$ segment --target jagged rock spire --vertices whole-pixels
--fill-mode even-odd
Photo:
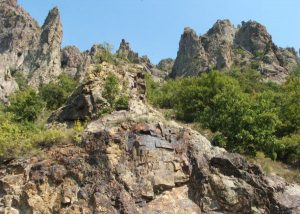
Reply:
[[[129,41],[128,43],[125,39],[122,39],[121,43],[120,44],[119,49],[117,51],[117,55],[120,57],[124,59],[126,59],[132,62],[138,63],[139,61],[139,57],[138,53],[134,52],[130,47]]]
[[[57,7],[54,7],[49,13],[41,29],[42,30],[38,50],[36,55],[35,66],[32,77],[30,81],[30,85],[37,86],[42,83],[46,83],[50,82],[53,78],[57,77],[61,72],[61,46],[63,33],[59,10]]]
[[[170,77],[174,78],[180,76],[192,76],[210,70],[217,69],[219,70],[231,68],[233,66],[246,66],[253,69],[256,69],[263,74],[269,79],[275,81],[280,82],[284,81],[290,71],[299,64],[299,60],[294,50],[287,48],[279,48],[273,43],[271,35],[267,31],[266,27],[254,21],[242,22],[242,25],[236,28],[229,20],[218,20],[214,25],[207,33],[200,37],[190,28],[185,29],[180,41],[178,54],[173,68]]]
[[[208,70],[208,61],[206,57],[204,56],[206,55],[205,50],[200,39],[194,30],[188,27],[186,27],[183,34],[182,34],[179,46],[179,50],[177,54],[177,57],[174,64],[173,69],[170,75],[170,77],[174,78],[177,76],[189,76],[196,75],[202,71],[204,70]]]

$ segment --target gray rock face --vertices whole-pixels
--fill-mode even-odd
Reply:
[[[15,82],[10,73],[3,65],[4,65],[4,62],[1,62],[1,59],[0,62],[0,101],[7,103],[8,101],[8,96],[17,90],[18,90],[18,84]]]
[[[103,110],[111,107],[108,100],[105,99],[102,95],[106,78],[109,73],[113,73],[120,81],[119,88],[122,92],[121,96],[138,96],[136,90],[141,91],[145,90],[145,85],[143,81],[139,75],[144,71],[144,67],[140,65],[136,64],[127,64],[115,66],[104,62],[105,63],[100,64],[95,67],[95,65],[91,65],[91,70],[87,73],[84,80],[81,85],[74,92],[69,98],[65,106],[58,110],[50,117],[49,121],[58,121],[60,122],[81,120],[83,121],[97,118]]]
[[[299,59],[294,49],[290,48],[279,48],[273,43],[272,38],[264,26],[254,21],[244,22],[237,28],[232,25],[229,20],[219,20],[214,25],[207,33],[199,37],[192,29],[186,28],[181,38],[178,53],[170,77],[174,78],[180,76],[193,76],[203,72],[215,69],[221,70],[230,68],[235,65],[240,66],[246,66],[259,71],[271,80],[280,82],[284,81],[289,72],[294,68],[299,65]]]
[[[199,74],[200,72],[209,71],[208,56],[200,39],[198,36],[191,28],[185,28],[180,40],[179,49],[172,71],[169,76],[173,78],[180,76],[191,76]]]
[[[73,77],[76,78],[82,70],[83,63],[83,56],[78,48],[74,46],[68,46],[64,48],[63,49],[61,53],[61,68],[65,70],[64,71]]]
[[[58,77],[61,72],[61,54],[62,30],[62,26],[60,21],[60,17],[58,8],[53,8],[49,13],[41,29],[39,44],[36,50],[33,54],[28,56],[28,60],[25,64],[30,68],[29,72],[33,73],[30,78],[29,84],[36,86],[40,84],[45,84]]]
[[[57,8],[51,10],[43,26],[41,28],[35,20],[18,5],[16,1],[5,0],[0,1],[0,62],[4,62],[0,74],[1,81],[7,81],[11,82],[2,84],[15,85],[13,78],[3,78],[7,73],[18,72],[22,72],[29,78],[29,82],[32,86],[36,87],[40,84],[49,82],[60,74],[60,51],[62,36],[62,29],[59,12]],[[5,94],[9,94],[14,91],[8,87],[0,91],[1,97]]]
[[[12,160],[0,165],[0,212],[31,213],[113,213],[148,214],[165,213],[169,214],[178,213],[186,214],[197,213],[260,214],[271,213],[285,214],[298,213],[300,206],[300,185],[286,183],[282,178],[266,176],[260,167],[247,161],[239,155],[227,153],[224,149],[212,146],[208,140],[196,131],[172,121],[165,120],[162,114],[149,106],[145,100],[145,75],[146,69],[142,65],[129,63],[117,66],[106,63],[101,63],[99,71],[88,72],[84,83],[69,99],[66,105],[60,109],[52,116],[53,120],[62,122],[69,121],[90,119],[83,134],[81,144],[55,145],[45,151],[40,155],[28,159]],[[120,79],[120,90],[130,97],[128,110],[115,111],[107,115],[99,117],[99,111],[105,102],[101,96],[105,79],[110,71]]]
[[[125,41],[125,39],[122,39],[119,48],[116,53],[118,57],[124,60],[126,60],[132,63],[141,64],[143,64],[146,68],[147,69],[151,70],[154,66],[151,63],[149,58],[145,55],[140,57],[138,53],[134,52],[131,48],[129,42]]]
[[[174,65],[174,60],[170,58],[166,58],[168,59],[164,59],[160,61],[157,65],[157,68],[162,71],[163,71],[163,73],[164,77],[168,76],[171,72]]]
[[[239,155],[227,153],[224,149],[212,147],[208,141],[197,132],[181,127],[168,126],[161,122],[137,122],[138,118],[133,117],[132,121],[127,118],[128,114],[123,112],[119,112],[104,118],[91,122],[84,133],[82,146],[70,145],[49,148],[43,156],[24,160],[13,160],[4,165],[0,165],[1,172],[0,179],[0,184],[2,188],[0,211],[7,210],[15,210],[22,214],[29,210],[33,213],[53,213],[53,209],[58,213],[124,213],[145,214],[165,213],[169,214],[178,213],[187,214],[194,213],[263,214],[267,213],[290,214],[295,214],[299,212],[300,204],[300,185],[288,185],[282,179],[275,177],[265,177],[259,166],[251,164]]]
[[[40,31],[37,23],[24,11],[18,6],[16,1],[2,0],[0,3],[0,67],[0,83],[1,87],[0,94],[0,100],[7,102],[7,96],[12,93],[18,88],[15,81],[11,75],[11,72],[19,69],[23,64],[24,60],[31,48],[31,46],[35,46],[39,36]]]
[[[135,63],[139,63],[140,61],[140,59],[138,53],[134,52],[130,47],[129,42],[126,42],[123,38],[120,44],[119,49],[117,51],[117,55],[121,58],[128,60],[131,62]]]

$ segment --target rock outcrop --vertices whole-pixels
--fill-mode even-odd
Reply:
[[[0,98],[5,97],[14,91],[18,87],[15,87],[16,84],[13,78],[6,78],[18,72],[21,72],[28,77],[31,85],[37,87],[39,84],[46,83],[58,76],[60,72],[60,49],[62,37],[62,30],[59,13],[57,8],[51,10],[43,26],[40,28],[37,22],[17,4],[17,1],[3,0],[0,3],[0,63],[1,61],[0,78],[0,85],[9,85],[12,87],[5,87],[0,92]]]
[[[41,29],[39,44],[36,50],[32,55],[29,55],[25,64],[27,65],[29,69],[28,72],[31,72],[31,75],[29,83],[34,86],[38,86],[39,84],[43,84],[48,83],[52,80],[59,76],[61,72],[61,54],[62,30],[62,26],[61,24],[59,10],[55,6],[49,13]]]
[[[189,128],[179,125],[175,122],[165,120],[161,113],[149,106],[145,99],[145,68],[140,65],[130,64],[120,68],[104,63],[100,72],[91,72],[82,87],[69,98],[68,104],[59,111],[55,119],[62,122],[88,118],[93,119],[87,126],[84,132],[81,145],[70,144],[53,146],[42,153],[45,155],[19,160],[11,160],[0,166],[0,208],[2,212],[13,213],[128,213],[180,213],[184,214],[197,213],[230,213],[234,214],[243,213],[253,213],[257,214],[268,213],[281,214],[300,213],[300,186],[286,183],[283,179],[275,176],[271,177],[266,176],[259,166],[250,163],[238,154],[231,154],[220,148],[212,146],[209,141],[197,132]],[[130,98],[128,110],[116,111],[108,115],[100,117],[93,117],[97,107],[97,99],[101,93],[101,87],[107,72],[111,72],[124,80],[123,90],[127,91]],[[75,102],[80,94],[86,102]]]
[[[129,42],[126,42],[123,38],[120,44],[118,51],[117,49],[117,54],[119,57],[127,60],[134,63],[139,63],[140,61],[140,59],[138,53],[134,52],[130,47]]]
[[[82,72],[84,61],[83,55],[80,51],[76,46],[68,46],[64,48],[63,47],[61,54],[61,68],[64,69],[65,72],[74,78],[75,78],[80,75],[81,71]]]
[[[133,51],[130,46],[129,42],[128,42],[124,39],[122,39],[120,44],[119,48],[116,53],[119,58],[126,60],[132,63],[141,64],[142,64],[149,70],[153,68],[153,66],[147,56],[144,56],[140,57],[138,53]]]
[[[163,59],[157,64],[157,68],[164,72],[165,72],[166,76],[171,73],[172,70],[174,65],[174,60],[171,58],[166,58],[168,59]]]
[[[147,103],[145,74],[159,72],[158,67],[165,72],[171,67],[182,70],[180,75],[195,75],[192,71],[200,73],[215,68],[229,68],[241,59],[250,59],[262,57],[263,64],[287,69],[292,68],[297,61],[294,50],[277,48],[261,26],[256,23],[244,23],[238,30],[232,26],[229,21],[220,21],[204,36],[198,37],[192,29],[186,28],[181,40],[179,54],[173,67],[171,60],[162,61],[159,66],[154,67],[146,57],[141,58],[131,50],[128,43],[122,41],[118,54],[120,58],[118,63],[101,61],[101,54],[105,53],[105,47],[95,44],[90,51],[82,53],[75,47],[67,47],[60,52],[62,29],[57,7],[50,11],[44,25],[40,28],[34,20],[18,6],[16,0],[0,0],[0,88],[0,99],[4,99],[18,88],[12,77],[13,72],[25,72],[33,86],[53,80],[60,72],[60,67],[79,80],[81,84],[68,99],[67,103],[50,117],[48,127],[63,127],[79,120],[88,121],[79,143],[61,142],[43,149],[40,153],[29,158],[11,159],[0,163],[0,213],[14,214],[49,213],[74,214],[110,213],[135,214],[177,213],[184,214],[198,213],[217,214],[237,214],[241,213],[258,214],[300,214],[300,185],[290,184],[275,176],[267,176],[260,167],[247,161],[240,155],[232,154],[221,148],[212,146],[208,140],[196,131],[172,121],[166,120],[162,114]],[[109,114],[104,111],[110,103],[102,95],[105,81],[109,73],[113,73],[119,80],[119,88],[122,94],[129,97],[129,107],[125,110],[114,111]],[[130,62],[131,57],[139,60],[134,63]],[[260,70],[268,75],[270,71]],[[251,37],[259,39],[252,41]],[[265,50],[264,55],[259,52]]]
[[[0,100],[6,102],[9,95],[18,89],[17,84],[11,74],[23,65],[24,59],[28,53],[30,49],[30,44],[38,39],[39,31],[39,27],[37,23],[23,10],[18,6],[16,1],[6,0],[1,0],[0,3],[0,83],[1,87],[0,94]]]
[[[0,101],[5,102],[3,103],[8,103],[8,99],[9,95],[18,90],[18,85],[11,75],[11,74],[4,65],[4,61],[3,63],[0,59]]]
[[[290,71],[294,68],[299,65],[299,59],[295,50],[291,48],[278,48],[273,42],[271,36],[263,25],[253,21],[243,22],[242,25],[237,27],[233,26],[229,20],[219,20],[214,25],[207,33],[200,37],[190,28],[185,29],[180,41],[179,50],[170,77],[173,78],[181,76],[194,76],[207,71],[215,69],[221,70],[230,68],[233,66],[248,67],[259,71],[266,76],[267,79],[280,82],[284,81]]]

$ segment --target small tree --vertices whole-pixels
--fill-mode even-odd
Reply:
[[[8,107],[8,111],[14,114],[14,119],[19,122],[26,121],[34,121],[36,120],[38,116],[42,111],[45,106],[45,104],[41,98],[36,92],[36,91],[31,88],[27,88],[27,89],[18,92],[10,98],[10,103],[12,104]]]
[[[114,107],[116,100],[120,92],[119,86],[118,85],[119,81],[117,77],[117,76],[112,73],[109,73],[105,81],[104,85],[104,89],[102,93],[102,95],[108,102],[111,106],[112,107]]]
[[[43,86],[39,89],[42,99],[46,102],[48,110],[49,109],[54,110],[60,107],[64,104],[71,93],[72,93],[76,86],[76,81],[66,74],[61,74],[59,77],[58,82],[51,82],[48,84]]]
[[[105,42],[104,43],[100,45],[101,50],[100,51],[97,55],[98,64],[99,63],[106,62],[111,63],[115,63],[115,58],[113,52],[112,54],[113,48],[114,47],[110,44]]]

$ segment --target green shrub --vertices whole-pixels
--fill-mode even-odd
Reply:
[[[16,156],[21,156],[29,151],[33,151],[33,147],[30,141],[31,133],[35,132],[35,130],[32,130],[28,128],[29,127],[24,124],[20,124],[13,121],[13,115],[10,113],[5,113],[1,111],[0,114],[0,160],[4,159],[5,158],[12,158]]]
[[[20,72],[16,72],[13,76],[18,85],[20,90],[23,90],[27,88],[28,86],[28,82],[25,76]]]
[[[101,50],[100,51],[97,55],[96,58],[97,63],[101,63],[100,64],[104,62],[111,63],[111,64],[115,64],[117,63],[116,58],[112,52],[113,48],[111,44],[104,42],[104,43],[100,45]]]
[[[119,111],[120,110],[128,110],[129,108],[129,97],[127,96],[123,96],[119,97],[116,101],[115,105],[115,109]]]
[[[280,107],[280,117],[283,122],[283,125],[280,131],[280,135],[287,135],[297,131],[300,130],[300,76],[294,76],[293,74],[283,86],[280,95],[280,99],[278,103]]]
[[[258,152],[262,152],[272,159],[277,159],[292,164],[299,163],[299,144],[300,118],[300,81],[299,68],[292,72],[286,83],[281,85],[263,80],[263,76],[257,71],[249,69],[237,69],[227,72],[212,71],[197,77],[180,78],[167,81],[163,84],[155,83],[151,77],[146,78],[147,99],[155,106],[162,108],[171,108],[175,110],[177,119],[189,122],[196,122],[206,128],[210,129],[217,134],[213,134],[213,141],[214,145],[220,146],[232,151],[253,156]],[[255,69],[259,67],[259,63],[255,62]],[[259,52],[256,57],[259,58],[262,56]]]
[[[300,134],[298,133],[297,133],[290,136],[286,136],[280,139],[279,141],[280,147],[278,150],[278,159],[282,160],[290,164],[298,164],[299,167],[300,163]]]
[[[14,117],[15,120],[20,122],[23,121],[35,121],[38,117],[38,116],[42,111],[44,109],[45,105],[44,101],[41,98],[36,92],[35,90],[30,88],[25,88],[27,89],[19,91],[11,97],[10,98],[10,105],[7,110],[12,113],[13,113]]]
[[[49,130],[44,128],[44,125],[40,126],[35,123],[31,122],[16,122],[12,113],[3,111],[3,107],[0,111],[0,162],[6,159],[15,158],[26,157],[36,153],[41,149],[55,145],[74,143],[78,143],[81,142],[81,135],[84,129],[80,122],[75,122],[74,127],[69,129],[64,130],[50,129]]]
[[[155,105],[157,104],[157,102],[156,100],[158,96],[159,90],[158,91],[159,87],[159,84],[153,80],[152,76],[150,74],[146,74],[145,76],[146,86],[146,96],[149,102]]]
[[[108,102],[111,106],[112,107],[114,107],[114,105],[118,96],[120,92],[119,85],[119,80],[117,76],[112,73],[109,73],[106,79],[104,84],[104,88],[102,94],[102,95]]]
[[[55,144],[63,144],[68,143],[72,141],[72,137],[69,135],[68,135],[67,131],[57,130],[41,130],[41,131],[34,135],[31,140],[33,145],[35,146],[46,147],[50,147]]]
[[[77,84],[76,81],[66,74],[62,73],[59,77],[57,82],[51,82],[48,84],[43,86],[39,88],[40,93],[39,93],[42,98],[46,103],[47,108],[53,110],[54,110],[62,106],[66,101],[69,96],[74,90]]]

